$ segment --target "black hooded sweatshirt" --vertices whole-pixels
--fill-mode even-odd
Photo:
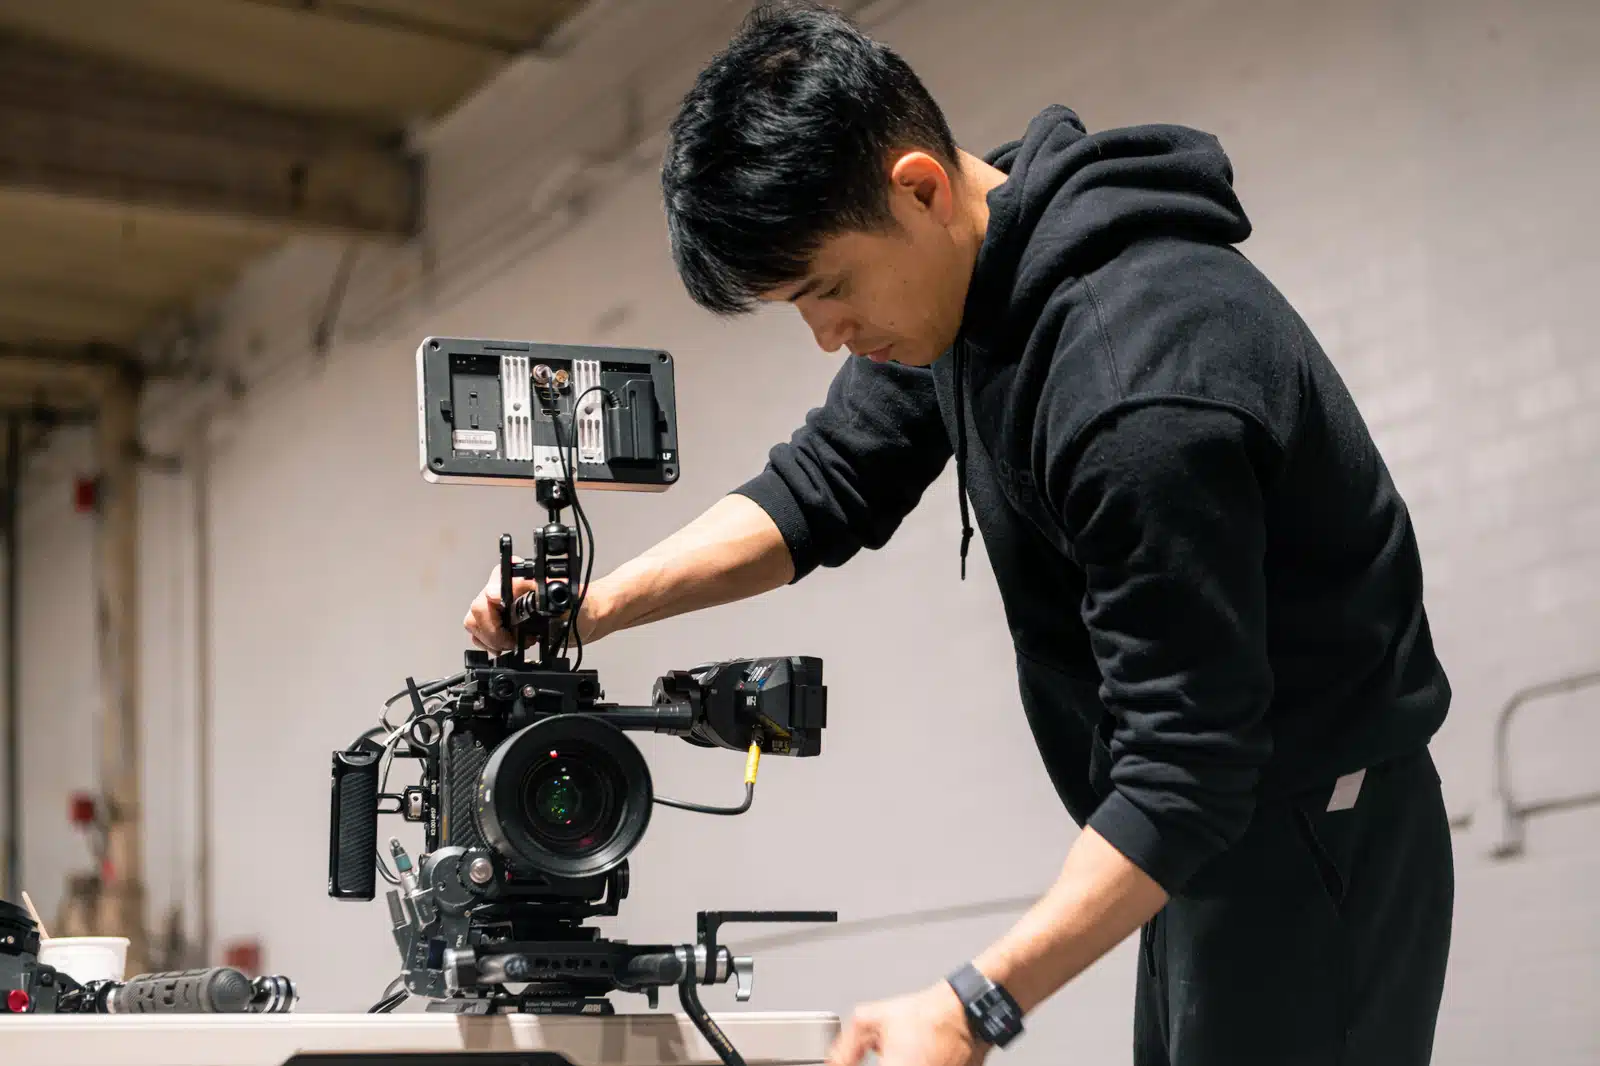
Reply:
[[[772,515],[793,557],[796,579],[884,544],[954,454],[958,464],[964,577],[970,500],[1013,634],[1021,702],[1054,786],[1077,824],[1090,826],[1172,894],[1243,835],[1261,795],[1292,795],[1425,745],[1445,718],[1451,690],[1430,641],[1419,555],[1408,513],[1346,388],[1302,319],[1236,247],[1251,229],[1232,187],[1232,165],[1212,135],[1163,124],[1088,134],[1073,111],[1051,106],[987,159],[1009,177],[987,197],[991,212],[953,348],[926,369],[849,358],[800,430],[772,450],[765,471],[737,489]],[[975,729],[992,708],[972,708]]]

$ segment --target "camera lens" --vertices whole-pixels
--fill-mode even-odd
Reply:
[[[571,825],[579,804],[577,790],[571,780],[570,772],[563,771],[558,777],[548,779],[539,785],[536,798],[538,816],[543,822],[564,825]]]
[[[569,714],[545,718],[511,735],[491,752],[480,777],[478,820],[486,840],[513,865],[554,878],[575,878],[599,875],[618,865],[636,847],[648,823],[653,800],[652,782],[643,756],[621,730],[597,715]]]
[[[602,840],[617,811],[615,781],[595,768],[587,753],[551,750],[529,771],[523,791],[524,809],[535,837],[562,854],[575,854]]]

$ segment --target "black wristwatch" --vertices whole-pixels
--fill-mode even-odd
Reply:
[[[1014,998],[1001,986],[994,983],[969,962],[950,974],[947,980],[962,1003],[971,1029],[977,1038],[996,1047],[1003,1048],[1023,1032],[1023,1013]]]

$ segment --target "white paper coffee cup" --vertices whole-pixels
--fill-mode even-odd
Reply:
[[[129,939],[122,937],[89,937],[57,937],[41,940],[38,961],[67,974],[80,983],[98,980],[123,981]]]

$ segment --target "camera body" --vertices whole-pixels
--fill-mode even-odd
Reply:
[[[385,748],[370,737],[334,754],[329,891],[334,898],[373,899],[376,883],[376,815],[389,812],[423,824],[426,854],[457,848],[473,864],[471,894],[484,905],[528,901],[602,914],[585,906],[603,898],[609,873],[622,868],[647,829],[655,796],[649,766],[626,732],[640,730],[673,734],[696,746],[801,757],[820,755],[827,700],[820,659],[804,656],[726,660],[666,673],[657,679],[649,705],[627,706],[605,702],[597,671],[536,668],[494,662],[486,652],[468,651],[463,672],[437,688],[407,683],[413,710],[404,727],[405,757],[421,762],[419,783],[399,793],[382,792],[375,777]]]
[[[497,869],[484,899],[587,899],[604,886],[597,880],[622,864],[647,829],[655,796],[648,764],[624,731],[641,729],[674,734],[700,746],[794,756],[818,755],[827,712],[821,661],[810,657],[731,660],[668,673],[657,679],[649,706],[631,708],[605,704],[597,672],[506,668],[491,664],[483,652],[468,652],[465,684],[437,717],[439,740],[433,749],[420,745],[425,760],[423,805],[429,851],[452,846],[491,853]]]
[[[338,899],[373,899],[378,868],[377,815],[392,812],[423,825],[424,849],[415,866],[397,842],[392,843],[399,890],[387,894],[407,992],[431,999],[435,1009],[609,1014],[606,992],[641,991],[653,998],[660,984],[681,984],[686,973],[705,984],[750,977],[751,963],[716,945],[634,945],[602,939],[587,920],[616,914],[629,889],[628,857],[646,833],[654,805],[661,802],[724,814],[740,812],[665,801],[656,795],[647,762],[627,733],[642,730],[675,735],[696,746],[747,751],[750,767],[764,754],[804,757],[820,754],[820,732],[827,723],[821,660],[805,656],[727,660],[660,675],[650,703],[632,706],[607,703],[596,672],[527,667],[467,651],[464,671],[444,682],[406,685],[413,712],[385,745],[368,737],[333,755],[329,890]],[[383,792],[380,764],[403,741],[403,754],[420,763],[419,782],[398,793]],[[833,920],[811,912],[788,916],[751,914],[746,920]],[[753,789],[753,769],[746,774],[746,807]],[[504,987],[512,983],[526,986],[513,996]]]

